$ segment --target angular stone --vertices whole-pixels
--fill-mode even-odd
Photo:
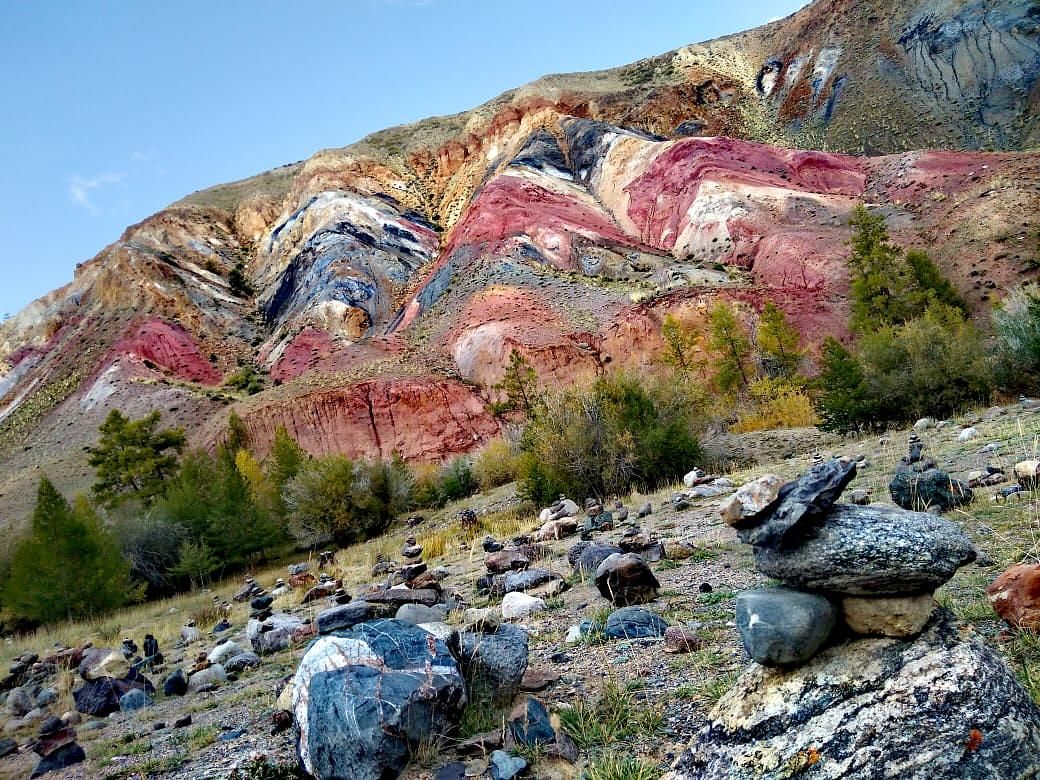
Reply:
[[[79,667],[79,674],[86,680],[94,680],[104,678],[122,679],[126,676],[130,669],[129,663],[120,651],[101,648],[91,648],[84,653],[83,659]]]
[[[559,576],[545,569],[530,569],[513,573],[505,576],[504,583],[504,591],[506,594],[519,591],[524,591],[529,590],[544,584],[553,579],[558,579]]]
[[[167,696],[182,696],[186,694],[188,689],[188,680],[187,676],[182,669],[177,669],[166,678],[163,683],[163,693]]]
[[[150,706],[153,702],[151,698],[140,689],[132,689],[122,696],[119,700],[119,709],[124,712],[136,711]]]
[[[73,693],[76,710],[82,713],[98,717],[103,717],[119,710],[119,701],[122,696],[134,688],[139,688],[148,694],[153,694],[155,690],[151,682],[132,668],[127,676],[120,680],[108,677],[103,677],[88,681]]]
[[[743,542],[759,547],[779,548],[800,538],[802,526],[810,526],[828,513],[834,503],[856,474],[856,463],[850,459],[833,458],[813,466],[800,478],[783,486],[777,499],[769,505],[765,511],[741,520],[738,525],[738,535]]]
[[[836,610],[831,602],[819,595],[777,587],[740,592],[736,598],[736,623],[748,655],[757,663],[769,666],[781,666],[801,663],[812,657],[831,634],[836,620]]]
[[[965,483],[953,478],[945,472],[935,467],[920,469],[915,468],[918,464],[907,465],[903,464],[897,471],[889,485],[889,491],[894,503],[903,508],[915,511],[937,510],[941,512],[970,503],[974,497],[972,489]]]
[[[778,497],[784,482],[782,478],[774,474],[766,474],[741,486],[738,490],[721,504],[720,511],[723,520],[729,525],[734,526],[744,522],[751,521],[768,508]]]
[[[750,780],[754,778],[804,777],[825,780],[844,778],[888,778],[904,780],[981,780],[1035,777],[1040,761],[1040,712],[1000,656],[973,632],[960,628],[952,617],[941,610],[917,640],[857,639],[827,648],[797,670],[777,670],[752,665],[710,713],[708,722],[663,780]]]
[[[1004,571],[987,589],[987,594],[994,611],[1011,626],[1033,630],[1040,630],[1040,565],[1030,564],[1017,564]]]
[[[460,719],[466,702],[465,684],[457,664],[445,644],[417,626],[390,619],[367,622],[333,636],[323,636],[310,646],[296,673],[291,687],[292,707],[298,730],[298,755],[304,770],[318,779],[347,778],[354,780],[380,780],[399,776],[407,764],[411,750],[435,736],[449,733]]]
[[[516,626],[502,624],[494,634],[464,632],[459,637],[458,655],[467,685],[470,700],[491,702],[493,706],[500,707],[507,705],[517,693],[528,666],[528,633]]]
[[[556,743],[556,733],[552,725],[550,716],[544,705],[534,697],[528,697],[513,709],[507,719],[507,727],[510,735],[517,745],[525,747],[536,747]]]
[[[72,742],[60,748],[41,760],[30,775],[30,779],[40,777],[52,772],[59,771],[84,761],[86,757],[85,751],[78,743]]]
[[[298,616],[281,613],[276,613],[263,621],[252,619],[247,624],[246,633],[254,651],[260,655],[270,654],[288,648],[291,643],[299,641],[303,638],[305,624]]]
[[[923,630],[936,606],[933,594],[929,593],[916,596],[874,597],[846,597],[842,599],[842,610],[846,623],[853,632],[861,635],[906,638],[915,636]]]
[[[530,564],[530,560],[518,550],[514,549],[510,549],[488,554],[485,559],[485,566],[489,572],[496,574],[526,569]]]
[[[210,663],[222,663],[226,660],[240,654],[245,651],[231,639],[220,644],[216,647],[208,654],[207,659]]]
[[[647,564],[639,555],[630,554],[612,554],[603,561],[596,570],[595,581],[598,589],[603,596],[617,606],[629,606],[647,603],[655,598],[660,584]]]
[[[508,620],[525,618],[537,612],[542,611],[547,607],[543,599],[520,592],[512,592],[506,594],[502,601],[501,610],[503,619]]]
[[[604,634],[606,638],[613,639],[651,638],[663,636],[668,626],[666,622],[654,613],[640,607],[625,607],[615,611],[609,615],[604,628]]]
[[[443,622],[447,616],[447,607],[443,605],[436,605],[432,607],[428,607],[420,604],[404,604],[396,611],[395,619],[418,625],[424,623]]]
[[[369,603],[383,603],[395,606],[399,606],[403,604],[421,604],[427,606],[433,606],[439,599],[439,593],[432,589],[392,588],[363,596]]]
[[[912,595],[931,592],[950,579],[958,568],[975,560],[976,552],[969,539],[957,525],[931,514],[911,512],[877,505],[866,507],[837,504],[822,523],[814,529],[793,549],[755,548],[756,565],[762,573],[794,588],[831,591],[847,595]]]
[[[315,619],[318,634],[328,634],[336,630],[347,629],[374,617],[371,605],[367,601],[358,600],[326,609],[318,613]]]
[[[702,643],[696,632],[691,629],[681,626],[669,626],[665,631],[664,635],[665,641],[665,652],[676,654],[681,653],[695,652],[701,648]]]
[[[189,691],[196,691],[213,686],[218,686],[227,681],[227,677],[224,667],[220,664],[214,664],[194,673],[189,678]]]
[[[528,768],[528,763],[524,758],[510,754],[502,750],[496,750],[490,755],[489,764],[492,780],[516,780]]]
[[[624,552],[619,546],[598,542],[581,542],[572,549],[580,548],[571,563],[576,574],[593,576],[601,563],[613,554],[620,554]],[[572,557],[569,551],[568,560]]]

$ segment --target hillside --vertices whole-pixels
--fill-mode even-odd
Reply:
[[[0,327],[0,524],[19,524],[41,471],[70,493],[90,481],[83,453],[110,408],[136,416],[156,408],[203,446],[219,437],[231,407],[243,417],[260,452],[282,424],[312,453],[401,454],[409,460],[435,460],[479,446],[499,430],[486,405],[513,348],[523,353],[548,385],[592,374],[606,364],[652,364],[664,314],[697,324],[707,302],[720,297],[743,301],[751,312],[774,299],[812,342],[845,331],[847,216],[859,201],[882,210],[898,243],[928,249],[979,314],[999,292],[1036,273],[1040,158],[1036,107],[1040,69],[1040,3],[1011,0],[920,0],[908,3],[818,0],[785,20],[606,71],[545,77],[464,114],[394,128],[241,182],[199,191],[141,222],[76,270],[74,281],[40,299]],[[254,366],[267,376],[265,391],[247,398],[222,386],[241,366]],[[240,264],[248,285],[231,285],[232,271]]]

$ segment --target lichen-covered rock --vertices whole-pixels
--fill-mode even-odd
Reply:
[[[825,780],[848,778],[907,780],[1005,780],[1036,777],[1040,761],[1040,712],[998,654],[968,629],[959,629],[949,614],[940,610],[921,636],[912,641],[888,639],[858,639],[827,648],[804,665],[788,671],[753,665],[720,700],[704,726],[664,780],[756,780],[792,777]]]
[[[933,591],[952,577],[958,568],[975,560],[976,552],[970,540],[957,525],[931,514],[910,512],[881,506],[835,505],[828,516],[792,549],[755,548],[756,565],[761,572],[794,588],[831,591],[849,595],[914,595]]]
[[[773,503],[777,498],[784,483],[782,478],[773,474],[766,474],[741,486],[736,492],[723,502],[720,508],[720,513],[724,521],[729,525],[737,525],[743,520],[756,516]]]
[[[318,780],[381,780],[398,776],[407,764],[410,750],[434,736],[451,733],[457,725],[467,700],[462,672],[444,643],[419,627],[391,619],[370,621],[332,636],[321,636],[304,655],[292,683],[292,708],[298,728],[298,753],[304,769]]]

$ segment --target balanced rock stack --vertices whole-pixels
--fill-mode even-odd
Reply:
[[[918,511],[936,510],[942,512],[971,502],[974,496],[971,488],[938,468],[934,460],[922,455],[924,443],[913,430],[909,438],[907,455],[902,458],[889,487],[893,501],[902,508]]]
[[[855,634],[904,638],[920,634],[935,608],[933,591],[952,577],[958,568],[975,560],[976,553],[970,541],[958,527],[931,514],[912,512],[879,506],[854,506],[834,503],[857,472],[854,460],[832,459],[813,466],[802,478],[786,485],[775,475],[766,475],[741,488],[722,507],[723,518],[737,529],[741,540],[754,546],[756,563],[761,572],[782,582],[786,587],[744,592],[737,597],[737,622],[750,655],[755,660],[766,665],[786,665],[807,661],[823,644],[840,620]]]
[[[1000,656],[969,629],[960,628],[948,611],[935,608],[932,592],[977,555],[970,541],[956,525],[934,515],[885,507],[836,504],[837,498],[856,474],[854,462],[835,458],[815,465],[799,480],[786,484],[771,475],[742,486],[722,507],[723,517],[753,549],[758,569],[784,586],[741,593],[737,599],[737,624],[750,655],[756,661],[721,700],[665,780],[713,780],[769,777],[942,779],[1034,777],[1040,762],[1040,712]]]

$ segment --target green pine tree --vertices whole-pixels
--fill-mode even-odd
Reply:
[[[868,428],[874,424],[874,405],[867,387],[863,369],[856,357],[838,341],[832,337],[827,337],[824,342],[821,357],[821,371],[817,381],[820,392],[816,402],[817,410],[821,420],[820,429],[846,434]]]
[[[509,363],[500,382],[494,385],[493,389],[505,393],[506,397],[505,401],[494,404],[494,411],[499,414],[511,411],[519,411],[529,416],[537,399],[537,375],[534,369],[518,350],[514,348],[510,353]]]
[[[286,485],[297,475],[307,462],[309,456],[288,432],[284,425],[280,425],[276,430],[270,453],[265,464],[267,475],[276,492],[276,513],[283,521],[287,516],[287,510],[285,505],[284,492]]]
[[[692,379],[695,371],[703,370],[703,362],[697,359],[696,350],[699,340],[697,334],[684,326],[677,318],[670,314],[664,317],[661,328],[661,333],[665,347],[663,357],[664,363],[672,367],[680,377],[687,380]]]
[[[968,307],[962,296],[942,273],[928,254],[919,250],[907,250],[905,256],[913,281],[912,303],[915,317],[921,315],[933,304],[940,304],[956,308],[964,315],[968,315]]]
[[[155,411],[138,420],[130,420],[118,410],[112,410],[100,428],[101,437],[96,447],[88,448],[88,463],[96,469],[96,481],[91,490],[102,505],[111,508],[131,499],[138,499],[147,505],[165,493],[168,479],[177,471],[178,456],[185,443],[185,435],[182,429],[158,429],[160,413]]]
[[[45,476],[40,483],[29,535],[18,544],[14,552],[3,600],[6,608],[19,617],[36,622],[45,623],[94,616],[118,607],[140,596],[140,590],[131,583],[128,563],[122,557],[118,540],[105,527],[94,509],[86,499],[80,496],[72,507]]]
[[[904,322],[912,315],[909,299],[912,281],[901,250],[890,242],[884,216],[870,212],[861,204],[856,207],[850,222],[854,230],[850,243],[852,251],[849,262],[852,277],[850,285],[851,311],[850,326],[855,333],[868,333],[885,326]]]

